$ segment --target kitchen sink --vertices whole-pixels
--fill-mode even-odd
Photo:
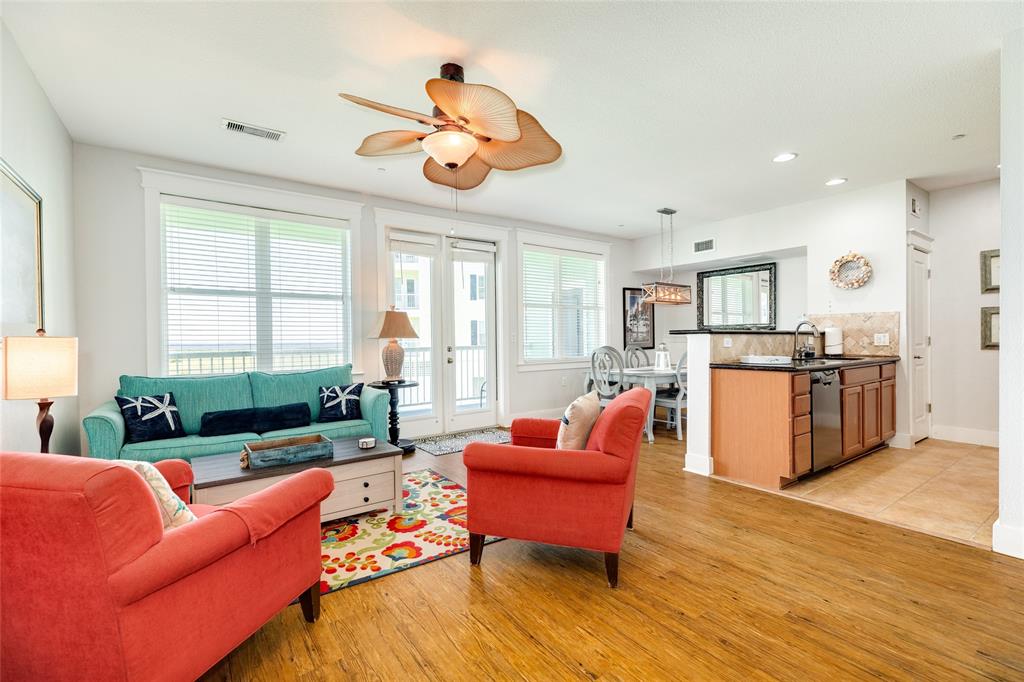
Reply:
[[[758,364],[781,365],[786,365],[793,364],[793,359],[789,356],[754,355],[742,356],[739,359],[740,363],[747,364]]]

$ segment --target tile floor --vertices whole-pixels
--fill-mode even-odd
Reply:
[[[929,439],[920,443],[912,450],[889,448],[839,468],[798,483],[778,493],[900,526],[991,549],[991,526],[997,515],[998,493],[998,449]]]

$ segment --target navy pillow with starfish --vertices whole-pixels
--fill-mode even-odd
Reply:
[[[182,421],[174,400],[173,394],[168,392],[162,395],[131,397],[116,396],[115,399],[125,420],[127,443],[136,443],[162,439],[182,437],[186,435],[183,428]]]
[[[330,422],[362,419],[360,404],[360,398],[364,383],[357,383],[352,385],[320,387],[320,401],[321,409],[318,422]]]

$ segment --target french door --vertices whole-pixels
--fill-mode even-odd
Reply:
[[[401,341],[405,351],[403,378],[417,382],[417,387],[403,390],[399,400],[402,436],[415,437],[491,426],[497,423],[496,396],[495,277],[495,244],[419,233],[393,232],[390,237],[391,299],[396,308],[407,312],[419,338]]]

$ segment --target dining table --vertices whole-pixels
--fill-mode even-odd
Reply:
[[[643,366],[632,368],[626,368],[620,371],[614,368],[610,372],[613,378],[617,377],[620,384],[638,384],[651,391],[651,400],[648,411],[647,420],[647,441],[653,443],[654,439],[653,431],[655,407],[655,399],[659,385],[676,384],[676,373],[674,369],[662,369],[651,366]],[[591,390],[593,380],[592,371],[588,369],[585,376],[584,385],[584,392]]]

